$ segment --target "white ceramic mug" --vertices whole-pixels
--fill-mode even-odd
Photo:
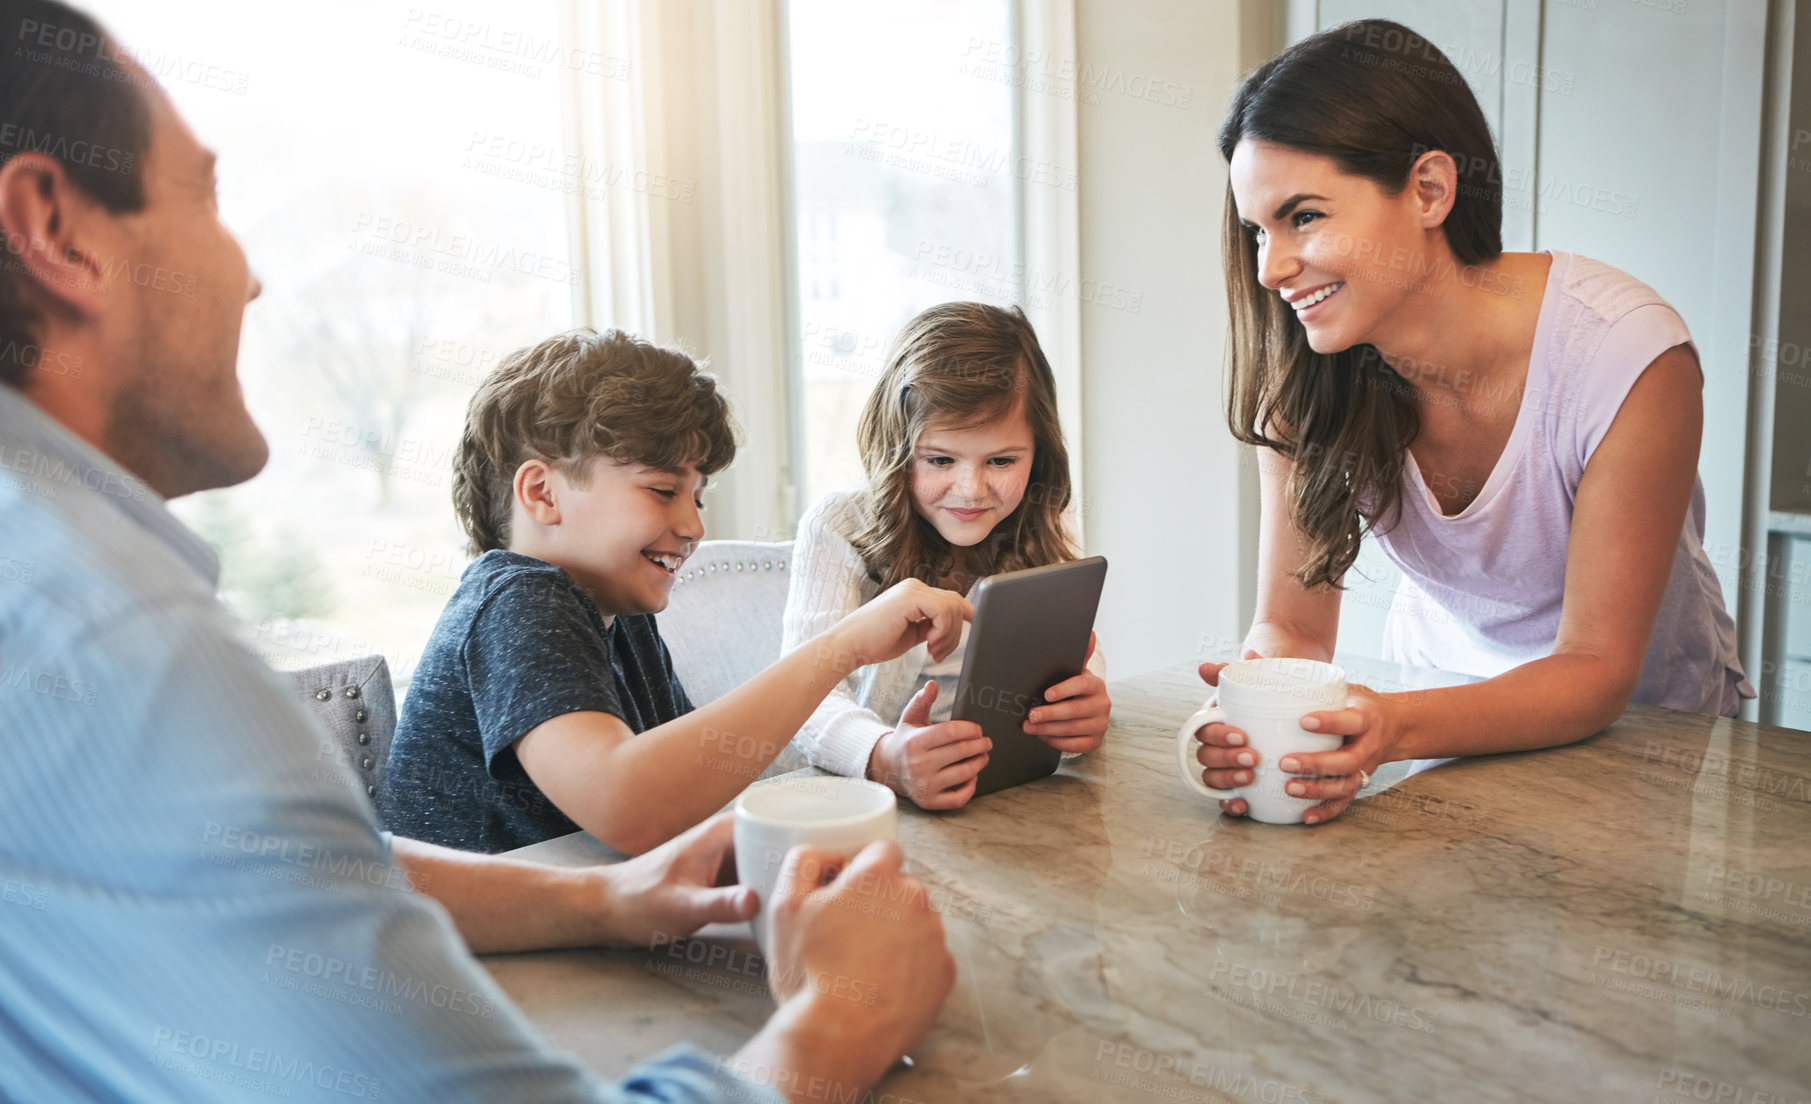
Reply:
[[[1217,799],[1244,798],[1249,818],[1266,823],[1302,823],[1304,812],[1322,802],[1288,795],[1283,788],[1292,777],[1277,766],[1289,754],[1331,751],[1343,746],[1343,736],[1304,730],[1299,723],[1305,713],[1344,708],[1348,686],[1345,671],[1328,663],[1296,658],[1273,658],[1241,661],[1224,667],[1219,675],[1218,702],[1193,714],[1183,725],[1177,739],[1178,766],[1185,781],[1200,794]],[[1258,758],[1251,783],[1233,790],[1217,790],[1204,785],[1195,736],[1200,728],[1218,721],[1245,732],[1248,746]]]
[[[735,806],[734,842],[738,883],[756,889],[761,907],[751,923],[755,941],[765,955],[768,943],[769,904],[789,850],[802,844],[851,858],[870,842],[897,840],[897,808],[894,792],[882,784],[862,779],[828,776],[781,779],[753,786],[739,797]]]

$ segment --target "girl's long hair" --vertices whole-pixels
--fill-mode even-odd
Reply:
[[[977,302],[951,302],[929,308],[908,322],[893,342],[884,370],[864,406],[858,425],[858,445],[866,477],[863,524],[854,542],[871,576],[885,588],[910,577],[935,585],[953,573],[955,553],[950,544],[913,507],[910,478],[919,437],[930,420],[942,417],[961,429],[983,425],[1023,408],[1035,444],[1027,487],[1021,503],[977,547],[977,576],[1071,560],[1077,555],[1063,518],[1072,498],[1069,460],[1058,417],[1053,374],[1024,313],[1016,307],[1003,308]],[[973,579],[959,581],[965,590]]]
[[[1256,240],[1242,227],[1229,183],[1224,206],[1223,257],[1230,318],[1229,427],[1240,442],[1275,450],[1293,461],[1286,494],[1292,520],[1308,540],[1307,556],[1296,578],[1303,587],[1339,586],[1366,531],[1392,526],[1400,513],[1405,453],[1420,427],[1414,389],[1367,343],[1333,354],[1315,353],[1291,307],[1260,283]],[[1458,193],[1442,229],[1455,258],[1468,267],[1501,255],[1502,172],[1487,120],[1461,74],[1440,50],[1402,24],[1363,19],[1306,38],[1255,70],[1236,91],[1219,132],[1219,148],[1229,163],[1241,140],[1265,141],[1333,159],[1345,173],[1369,178],[1391,195],[1400,194],[1417,159],[1433,149],[1451,154],[1459,169]]]

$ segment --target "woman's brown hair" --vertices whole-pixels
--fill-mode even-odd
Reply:
[[[1018,506],[976,548],[975,577],[1071,560],[1077,555],[1063,518],[1072,498],[1068,456],[1058,417],[1054,377],[1028,320],[1020,309],[973,302],[951,302],[929,308],[908,322],[893,342],[884,370],[863,408],[858,427],[858,445],[867,480],[864,523],[854,542],[871,575],[885,587],[911,577],[935,585],[950,576],[956,563],[953,547],[914,509],[911,491],[912,465],[919,437],[932,418],[948,419],[958,428],[979,427],[1023,408],[1035,445],[1025,494]]]
[[[1405,454],[1420,425],[1414,390],[1369,343],[1331,354],[1315,353],[1292,309],[1260,283],[1256,241],[1241,223],[1229,184],[1224,205],[1223,250],[1231,348],[1227,413],[1232,434],[1243,443],[1276,450],[1293,461],[1286,494],[1292,520],[1310,544],[1297,580],[1303,587],[1336,586],[1355,560],[1363,533],[1393,525],[1400,511]],[[1401,23],[1364,19],[1309,36],[1255,70],[1235,92],[1219,133],[1219,148],[1229,163],[1241,140],[1265,141],[1330,158],[1346,173],[1369,178],[1391,195],[1400,194],[1417,159],[1433,149],[1450,153],[1459,169],[1459,187],[1442,230],[1455,257],[1463,265],[1479,265],[1501,255],[1502,172],[1487,121],[1460,73],[1439,49]]]

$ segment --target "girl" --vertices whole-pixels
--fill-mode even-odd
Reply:
[[[1400,24],[1363,20],[1306,39],[1256,70],[1236,92],[1219,137],[1229,168],[1224,257],[1232,326],[1230,430],[1260,450],[1261,509],[1259,602],[1244,654],[1329,659],[1335,649],[1341,580],[1369,533],[1405,576],[1386,628],[1385,659],[1485,676],[1477,685],[1412,694],[1380,694],[1356,686],[1345,709],[1308,715],[1304,725],[1347,737],[1339,751],[1284,757],[1289,793],[1321,800],[1309,823],[1339,815],[1383,762],[1540,748],[1579,740],[1616,720],[1631,700],[1727,716],[1752,692],[1737,659],[1733,625],[1701,545],[1706,501],[1695,472],[1702,424],[1702,372],[1681,317],[1649,287],[1606,264],[1565,252],[1503,253],[1500,240],[1503,173],[1485,120],[1465,81],[1442,53]],[[1237,730],[1214,724],[1199,731],[1205,782],[1221,789],[1248,783],[1254,759]],[[1208,663],[1200,672],[1213,685],[1223,664]]]
[[[803,643],[900,580],[915,578],[965,595],[981,576],[1077,558],[1063,515],[1072,498],[1067,453],[1058,421],[1053,375],[1022,311],[959,301],[928,309],[904,326],[860,417],[858,440],[867,486],[824,495],[800,521],[784,625],[784,649]],[[881,781],[925,808],[952,809],[968,802],[990,746],[975,723],[947,720],[966,641],[941,662],[932,662],[922,647],[888,663],[868,666],[839,685],[813,714],[796,739],[813,766]],[[1102,743],[1110,707],[1101,659],[1091,637],[1087,671],[1052,688],[1023,728],[1068,754],[1092,750]]]

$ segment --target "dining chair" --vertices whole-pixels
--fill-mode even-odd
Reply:
[[[322,745],[318,760],[351,770],[349,780],[375,804],[382,785],[383,773],[397,718],[394,692],[386,660],[380,655],[371,655],[285,672],[331,739]],[[333,763],[336,748],[341,761]]]
[[[782,617],[787,596],[792,542],[702,541],[680,573],[671,592],[667,608],[657,616],[658,628],[671,654],[677,676],[695,707],[710,703],[740,685],[779,658],[782,635]],[[789,745],[761,776],[766,777],[807,766],[804,756]]]

